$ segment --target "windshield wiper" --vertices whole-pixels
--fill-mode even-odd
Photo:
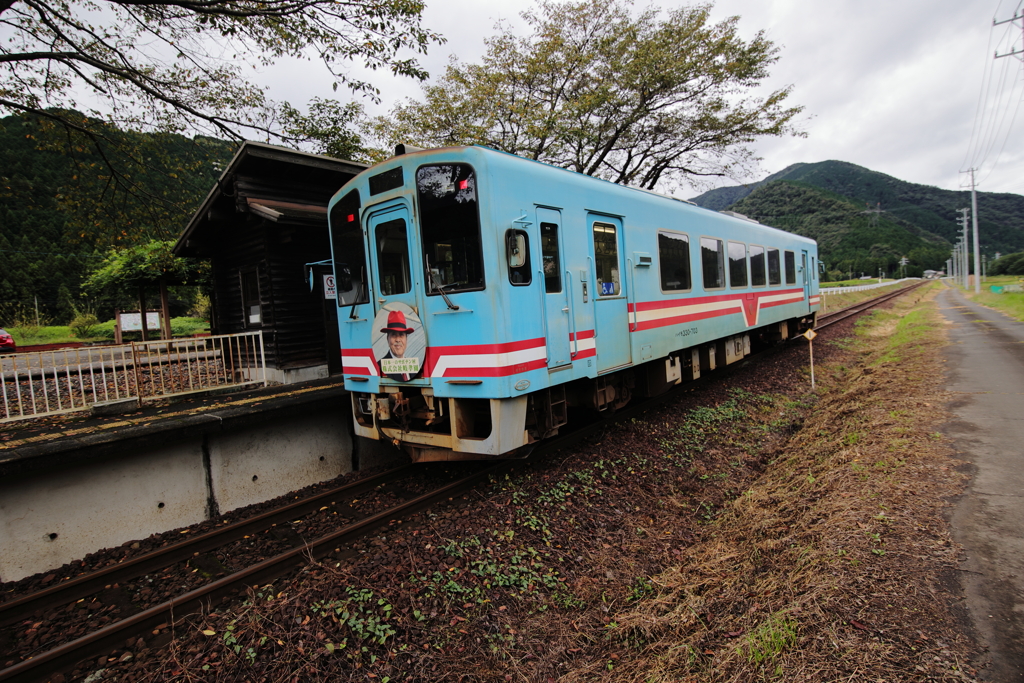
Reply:
[[[353,320],[358,319],[356,315],[356,307],[360,299],[359,295],[363,292],[363,288],[366,287],[365,278],[365,266],[361,268],[361,278],[358,287],[356,291],[356,295],[351,306],[349,318]]]
[[[452,303],[452,302],[444,291],[444,287],[452,285],[437,285],[433,277],[433,274],[430,268],[429,257],[425,255],[426,268],[426,272],[429,284],[429,291],[436,291],[441,294],[445,302],[450,310],[459,310],[459,306]],[[454,285],[458,283],[450,283]]]

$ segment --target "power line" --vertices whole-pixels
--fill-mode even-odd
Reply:
[[[995,169],[995,168],[1005,149],[1011,133],[1013,129],[1013,125],[1015,121],[1020,108],[1021,102],[1024,101],[1024,93],[1021,94],[1023,95],[1019,98],[1009,125],[1006,130],[1002,145],[996,157],[984,178],[978,182],[983,183],[991,176]]]
[[[973,180],[975,172],[984,168],[986,172],[978,184],[984,183],[992,174],[1006,149],[1024,97],[1024,92],[1018,93],[1018,87],[1023,82],[1017,75],[1018,69],[1011,69],[1009,60],[999,61],[1001,57],[1016,56],[1024,62],[1024,41],[1018,50],[1016,46],[1016,31],[1019,30],[1024,38],[1024,15],[1021,11],[1022,2],[1018,1],[1010,19],[999,19],[997,14],[992,21],[987,49],[992,50],[993,39],[996,39],[996,49],[990,52],[995,57],[986,59],[975,117],[961,172],[970,172]],[[1010,42],[1009,50],[1001,53],[999,48],[1008,38]],[[1000,36],[996,38],[996,29],[1000,26],[1005,26]]]
[[[983,103],[987,101],[988,96],[987,93],[988,89],[991,84],[991,78],[990,69],[992,65],[992,61],[986,58],[984,64],[982,79],[982,86],[979,91],[979,95],[974,120],[972,127],[971,135],[965,157],[961,167],[967,166],[969,156],[970,157],[979,123],[983,118],[982,112]],[[992,38],[995,28],[994,24],[990,29],[988,44],[986,50],[986,54],[991,48],[992,42]],[[974,161],[972,158],[971,162],[973,165]]]
[[[973,167],[978,167],[990,157],[999,137],[1001,132],[1004,128],[1003,124],[1012,103],[1012,97],[1017,88],[1019,80],[1015,80],[1012,86],[1007,90],[1006,85],[1007,76],[1011,73],[1008,64],[1003,70],[1003,77],[999,85],[1000,89],[999,99],[994,108],[997,112],[991,119],[986,143],[982,157]],[[1003,103],[1004,95],[1007,101]]]

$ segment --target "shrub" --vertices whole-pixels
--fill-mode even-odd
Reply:
[[[99,321],[96,315],[91,313],[77,313],[68,326],[74,336],[81,339],[93,337],[96,333]]]
[[[211,306],[211,298],[203,292],[199,292],[196,296],[194,301],[188,312],[189,317],[205,320],[209,318]]]

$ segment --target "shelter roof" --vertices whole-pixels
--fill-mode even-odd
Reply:
[[[176,256],[209,257],[215,252],[219,233],[227,223],[234,223],[241,214],[250,214],[275,223],[308,226],[323,225],[326,221],[328,202],[335,192],[367,166],[361,163],[298,151],[275,145],[246,140],[240,147],[187,225],[173,249]]]

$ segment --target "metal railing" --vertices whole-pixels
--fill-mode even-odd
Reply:
[[[870,290],[890,286],[896,284],[900,284],[909,280],[918,280],[921,278],[905,278],[897,280],[891,280],[879,283],[876,282],[871,284],[849,286],[829,287],[820,287],[818,292],[822,295],[839,294]]]
[[[118,345],[17,353],[0,356],[0,423],[88,409],[98,404],[137,398],[141,402],[229,386],[267,385],[264,344],[261,331],[246,333],[142,342]]]

